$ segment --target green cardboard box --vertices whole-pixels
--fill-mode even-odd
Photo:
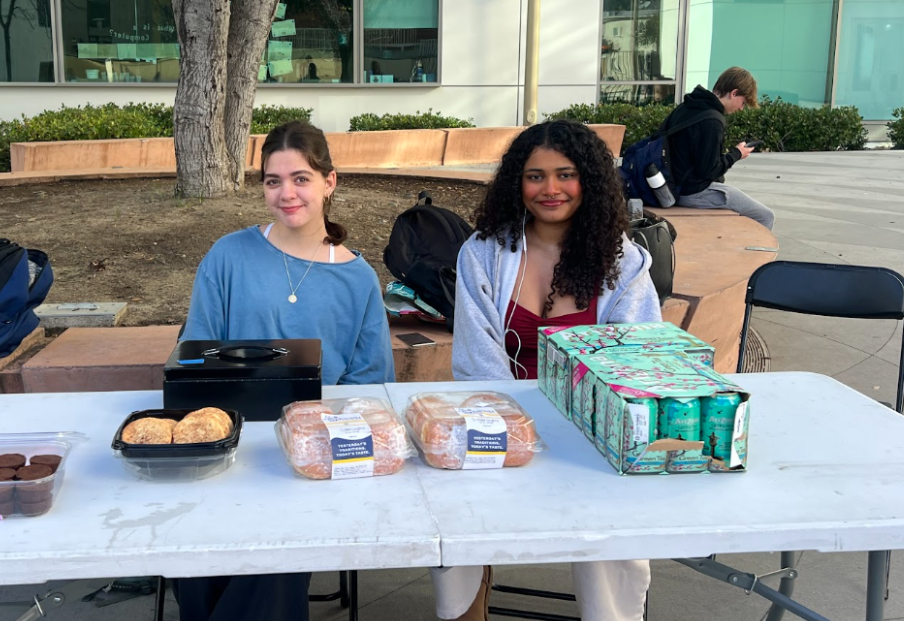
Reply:
[[[608,351],[652,353],[678,351],[685,352],[704,365],[713,366],[715,348],[667,321],[650,323],[589,325],[570,328],[554,327],[540,328],[538,336],[538,387],[556,406],[567,417],[581,428],[582,420],[575,416],[582,396],[573,389],[579,383],[574,373],[574,357]],[[590,437],[593,433],[591,429],[584,432]]]
[[[582,396],[579,415],[584,428],[591,427],[593,442],[620,474],[686,473],[705,472],[738,472],[747,469],[747,440],[750,412],[750,394],[709,367],[699,363],[693,355],[682,352],[638,354],[610,350],[600,354],[576,356],[576,372],[580,377],[578,388]],[[657,426],[657,420],[650,420],[651,414],[647,407],[628,402],[626,398],[691,398],[712,397],[719,393],[737,393],[741,401],[734,414],[734,423],[731,433],[730,460],[716,459],[703,453],[703,440],[659,439],[650,442],[651,426]]]

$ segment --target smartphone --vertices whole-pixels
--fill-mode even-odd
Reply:
[[[746,142],[745,146],[748,148],[753,148],[763,143],[763,141],[761,140],[755,140],[747,142]]]
[[[431,345],[435,345],[435,341],[419,333],[402,333],[395,336],[410,347],[418,347]]]

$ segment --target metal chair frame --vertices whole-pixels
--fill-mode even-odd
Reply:
[[[748,282],[737,369],[738,374],[742,372],[752,310],[756,307],[820,316],[846,318],[904,320],[904,276],[887,268],[847,265],[784,261],[777,261],[762,266],[753,273]],[[884,599],[888,600],[888,586],[890,575],[890,551],[870,552],[868,566],[868,589],[879,589],[876,573],[885,567]],[[781,552],[782,577],[778,593],[789,600],[794,590],[794,580],[799,576],[793,551]],[[904,338],[902,348],[899,362],[896,400],[893,410],[904,415]],[[786,607],[773,600],[765,621],[781,621]],[[882,611],[872,604],[868,601],[867,619],[882,619]]]

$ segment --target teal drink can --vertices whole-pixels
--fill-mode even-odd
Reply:
[[[658,411],[659,407],[658,400],[654,398],[644,397],[626,398],[629,405],[638,405],[644,408],[646,424],[648,429],[646,434],[642,434],[642,429],[636,428],[640,417],[631,416],[632,423],[631,428],[633,436],[633,440],[638,443],[648,444],[654,442],[658,436]],[[645,436],[643,439],[641,435]]]
[[[701,437],[701,411],[700,400],[696,398],[664,398],[659,401],[658,423],[659,427],[659,437],[692,441],[699,441]]]
[[[703,451],[704,455],[727,461],[731,459],[731,447],[736,413],[741,401],[740,394],[733,392],[717,393],[714,397],[701,398],[701,404]]]

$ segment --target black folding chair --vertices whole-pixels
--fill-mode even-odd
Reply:
[[[821,316],[848,318],[904,320],[904,277],[891,269],[874,267],[785,261],[777,261],[762,266],[753,273],[748,282],[745,310],[737,369],[738,374],[742,371],[750,321],[753,307],[761,307],[784,311]],[[790,598],[798,574],[793,552],[781,552],[781,563],[784,570],[795,570],[781,580],[779,592]],[[885,599],[887,599],[890,567],[890,552],[871,552],[868,571],[875,572],[885,565]],[[904,338],[898,368],[897,394],[894,409],[899,413],[904,413]],[[781,621],[784,609],[772,603],[766,621]]]

